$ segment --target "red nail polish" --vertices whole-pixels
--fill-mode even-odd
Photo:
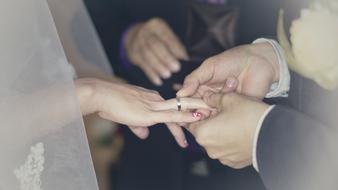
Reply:
[[[198,112],[194,112],[193,115],[193,117],[198,118],[200,118],[204,115],[202,113]]]

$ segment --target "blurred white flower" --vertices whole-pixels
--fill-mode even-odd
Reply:
[[[311,8],[302,10],[300,18],[294,21],[291,26],[290,33],[291,34],[290,38],[292,46],[290,45],[285,33],[283,21],[283,14],[280,15],[280,19],[278,33],[280,42],[286,51],[288,62],[291,69],[306,77],[311,79],[324,88],[332,91],[337,86],[338,80],[338,2],[329,2],[330,6],[327,6],[328,0],[325,5],[320,3],[313,4]]]

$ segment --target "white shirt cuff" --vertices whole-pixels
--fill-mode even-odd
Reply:
[[[268,42],[273,48],[277,56],[279,68],[280,76],[279,81],[271,85],[269,93],[264,97],[267,98],[286,97],[287,98],[290,87],[290,74],[288,66],[284,54],[285,56],[284,51],[280,45],[274,40],[262,38],[261,38],[254,41],[253,44],[260,43]]]
[[[260,132],[261,128],[266,117],[272,110],[275,106],[274,104],[273,106],[271,106],[264,112],[259,121],[255,132],[254,139],[252,155],[252,160],[253,166],[257,172],[259,172],[257,158],[257,154],[256,149],[257,151],[257,145]]]

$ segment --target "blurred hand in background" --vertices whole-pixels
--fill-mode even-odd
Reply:
[[[162,79],[166,79],[171,77],[172,73],[178,72],[181,69],[180,60],[187,60],[189,59],[187,51],[183,44],[175,34],[168,24],[162,19],[158,18],[153,18],[146,22],[137,24],[130,29],[127,34],[125,42],[125,45],[128,57],[131,62],[141,68],[152,83],[159,86],[163,84]]]

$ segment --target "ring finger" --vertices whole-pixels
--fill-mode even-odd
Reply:
[[[181,109],[182,111],[200,109],[205,109],[212,110],[202,99],[196,98],[183,98],[175,99],[176,98],[168,100],[161,102],[157,102],[153,107],[153,109],[157,111],[170,110],[178,110],[179,106],[178,107],[179,103],[181,106]]]

